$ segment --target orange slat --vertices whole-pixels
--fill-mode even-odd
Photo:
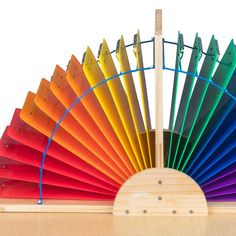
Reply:
[[[74,154],[99,170],[103,173],[108,176],[114,180],[118,183],[122,183],[125,181],[121,177],[117,175],[113,169],[104,164],[101,160],[74,138],[60,126],[59,126],[53,138],[53,140]],[[36,106],[34,102],[35,94],[29,92],[23,107],[21,111],[20,116],[23,121],[48,137],[50,137],[57,123],[51,119]]]

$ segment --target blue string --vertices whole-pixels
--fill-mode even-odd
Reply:
[[[170,71],[182,73],[188,75],[190,75],[209,83],[211,85],[215,87],[226,94],[234,100],[236,104],[236,97],[227,90],[227,88],[223,88],[219,85],[214,82],[213,81],[213,80],[205,78],[197,74],[190,72],[177,69],[170,68],[166,67],[162,68],[165,70],[169,70]]]
[[[70,111],[77,103],[81,101],[81,99],[87,95],[92,91],[98,87],[113,79],[117,78],[120,76],[141,71],[151,70],[155,68],[154,64],[153,66],[130,70],[125,72],[120,72],[120,73],[109,78],[103,80],[94,86],[89,88],[86,92],[76,99],[72,105],[68,108],[60,119],[56,124],[54,129],[51,135],[48,140],[46,147],[42,155],[42,159],[39,172],[40,172],[39,183],[39,197],[38,204],[42,204],[43,195],[42,184],[43,173],[44,165],[47,153],[53,138],[57,130],[62,122]],[[222,88],[222,87],[215,83],[210,79],[205,78],[197,74],[190,72],[184,71],[181,69],[177,69],[166,67],[165,66],[165,60],[163,56],[163,69],[175,72],[183,73],[184,74],[193,76],[198,78],[209,83],[232,98],[235,102],[236,104],[236,97],[233,96],[226,88]]]
[[[42,186],[42,182],[44,165],[47,153],[53,138],[57,130],[62,122],[66,116],[70,111],[78,102],[92,91],[98,87],[113,79],[117,78],[124,75],[140,71],[152,70],[153,68],[154,70],[154,66],[150,66],[152,67],[147,67],[135,69],[124,72],[120,72],[120,73],[109,78],[103,80],[94,86],[89,88],[88,90],[75,100],[73,104],[68,108],[60,119],[56,124],[54,129],[51,135],[48,140],[48,142],[44,151],[42,155],[42,159],[40,167],[39,189],[39,193],[40,195],[38,202],[39,205],[42,204],[43,193]]]

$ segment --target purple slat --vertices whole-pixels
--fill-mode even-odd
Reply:
[[[218,189],[214,191],[208,192],[210,193],[205,193],[206,198],[212,197],[216,197],[221,196],[223,197],[223,195],[228,195],[232,194],[236,196],[236,184],[232,184],[232,185]]]
[[[207,187],[207,186],[212,184],[212,183],[220,181],[221,179],[236,172],[236,163],[235,163],[231,165],[221,171],[216,175],[210,179],[205,183],[200,186],[203,188]]]
[[[213,182],[208,184],[208,185],[202,187],[202,190],[205,192],[203,193],[208,193],[212,191],[216,191],[215,190],[223,188],[231,185],[236,184],[236,171],[230,174],[226,175],[223,177]]]
[[[236,201],[236,194],[228,194],[230,195],[226,195],[215,197],[207,197],[207,201],[210,202],[232,202]]]

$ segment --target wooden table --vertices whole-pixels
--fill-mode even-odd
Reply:
[[[236,236],[236,214],[211,214],[206,217],[146,217],[131,217],[113,216],[110,214],[90,214],[68,213],[0,213],[0,235],[3,236],[39,236],[54,235],[58,236],[85,235],[99,235],[103,236],[110,235],[145,235],[149,236],[154,235],[169,236],[212,236]]]

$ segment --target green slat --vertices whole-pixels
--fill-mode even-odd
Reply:
[[[190,150],[184,154],[186,158],[183,165],[180,170],[183,171],[196,147],[202,135],[219,103],[224,92],[220,90],[213,86],[209,86],[200,111],[200,116],[197,121],[192,133],[190,139],[194,141]],[[236,67],[236,48],[233,39],[229,45],[214,75],[212,80],[221,87],[225,89],[227,86],[233,74]]]
[[[180,134],[177,140],[177,143],[173,141],[173,146],[175,149],[175,151],[173,155],[173,161],[172,168],[175,168],[176,159],[179,147],[180,147],[182,134],[186,118],[186,115],[189,107],[190,101],[191,96],[194,84],[194,83],[196,79],[194,76],[188,75],[186,77],[184,86],[179,107],[176,120],[175,123],[174,131],[178,132]],[[195,73],[193,74],[197,73],[198,64],[201,57],[201,50],[200,39],[197,33],[196,35],[193,47],[189,65],[188,70],[188,72]]]
[[[173,135],[174,121],[176,110],[176,97],[178,89],[178,84],[179,72],[177,71],[174,74],[174,79],[172,93],[172,97],[170,114],[169,125],[169,130],[171,131],[170,138],[170,142],[168,156],[167,167],[170,167],[171,163],[171,157],[172,145]],[[176,58],[175,69],[178,70],[180,70],[181,64],[181,58],[183,54],[183,45],[181,45],[181,38],[184,36],[178,32],[178,41],[176,54]]]
[[[184,128],[183,132],[183,136],[187,138],[183,146],[182,150],[179,149],[179,154],[178,152],[177,159],[179,160],[178,164],[177,169],[179,169],[180,165],[183,160],[184,154],[187,148],[191,146],[191,142],[189,145],[190,138],[196,123],[199,116],[202,105],[209,85],[209,83],[205,81],[198,79],[194,87],[194,89],[191,98],[189,108],[187,114]],[[212,77],[214,70],[216,64],[218,59],[218,49],[217,42],[214,36],[212,36],[207,52],[207,54],[202,65],[201,70],[199,75],[202,77],[209,79]]]

